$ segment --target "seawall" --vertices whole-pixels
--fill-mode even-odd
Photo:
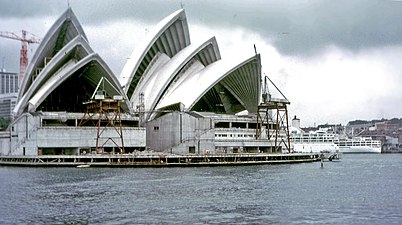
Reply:
[[[77,155],[53,155],[31,156],[0,156],[0,166],[18,166],[41,167],[75,167],[79,166],[102,167],[179,167],[202,166],[228,166],[249,165],[268,164],[291,163],[301,163],[319,161],[319,154],[302,153],[286,154],[267,154],[263,153],[253,154],[214,154],[196,155],[192,154],[184,155],[154,153],[152,154],[99,154]]]

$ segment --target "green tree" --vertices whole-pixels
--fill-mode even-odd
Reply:
[[[8,126],[10,123],[10,119],[8,118],[0,117],[0,130],[5,130]]]

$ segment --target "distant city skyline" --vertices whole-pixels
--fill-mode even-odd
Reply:
[[[345,124],[349,121],[357,119],[368,120],[386,118],[400,118],[402,114],[402,62],[402,2],[362,0],[352,1],[257,1],[167,1],[82,1],[34,0],[27,3],[21,0],[2,0],[0,4],[0,31],[9,31],[20,35],[22,28],[42,38],[53,23],[70,5],[82,24],[91,45],[108,64],[117,77],[131,52],[140,45],[145,36],[161,19],[182,7],[186,10],[188,23],[193,44],[216,35],[222,58],[229,58],[235,55],[253,54],[255,45],[262,58],[262,72],[271,78],[290,101],[289,112],[289,120],[295,115],[301,119],[302,127],[328,123],[338,123]],[[19,72],[19,59],[20,41],[0,39],[0,66],[11,72]],[[32,57],[37,45],[33,44],[28,47],[28,56]]]

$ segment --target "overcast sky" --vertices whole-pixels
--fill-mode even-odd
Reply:
[[[290,101],[289,114],[292,118],[296,114],[301,120],[302,126],[327,123],[345,123],[355,119],[402,118],[402,2],[385,0],[296,0],[250,0],[246,1],[186,0],[179,1],[135,0],[104,1],[94,0],[62,0],[0,0],[0,31],[10,31],[20,35],[22,28],[42,38],[54,22],[70,5],[81,23],[92,47],[105,60],[116,75],[120,74],[126,60],[134,49],[139,46],[146,35],[160,20],[182,7],[186,10],[192,44],[216,35],[222,58],[253,54],[255,45],[262,58],[262,71],[272,79]],[[0,67],[4,67],[8,71],[19,72],[20,42],[8,39],[0,38]],[[28,55],[32,56],[36,45],[30,45]]]

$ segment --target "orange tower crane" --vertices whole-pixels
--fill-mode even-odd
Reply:
[[[28,63],[27,48],[27,44],[38,43],[40,42],[40,39],[35,35],[24,30],[22,30],[22,36],[19,36],[12,32],[2,31],[0,31],[0,37],[2,37],[21,41],[20,61],[20,66],[19,83],[21,83],[22,82],[26,67],[27,67]],[[27,37],[28,32],[29,34],[33,37],[27,38]]]

